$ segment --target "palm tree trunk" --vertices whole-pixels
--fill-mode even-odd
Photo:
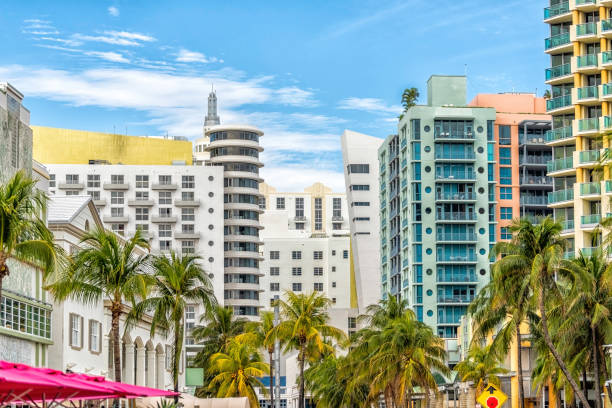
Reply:
[[[587,375],[586,368],[583,368],[582,373],[582,386],[583,392],[585,396],[588,396],[588,392]]]
[[[273,352],[269,351],[270,379],[270,383],[269,388],[271,405],[270,408],[274,408],[274,388],[273,384],[274,378],[274,369]]]
[[[121,306],[114,303],[111,306],[111,321],[112,331],[113,351],[114,373],[114,378],[116,382],[121,382],[121,361],[120,338],[120,329],[119,329],[121,310]]]
[[[178,319],[175,321],[174,336],[174,351],[173,366],[172,370],[173,380],[174,392],[179,393],[179,373],[180,361],[182,349],[182,319]],[[178,404],[178,395],[174,395],[174,402]]]
[[[519,408],[524,408],[524,391],[523,387],[522,358],[522,347],[521,342],[520,323],[516,326],[517,350],[517,374],[518,388]]]
[[[300,377],[299,386],[299,401],[298,408],[305,408],[305,393],[304,374],[305,352],[305,345],[302,345],[298,356],[299,364]]]
[[[588,401],[583,393],[578,386],[575,380],[569,371],[565,363],[562,359],[552,341],[548,329],[547,314],[546,316],[547,311],[544,302],[544,296],[543,289],[540,289],[540,293],[538,295],[538,305],[541,317],[542,329],[542,334],[546,344],[557,363],[563,372],[567,380],[574,391],[575,395],[578,397],[585,408],[590,408]]]
[[[601,408],[601,399],[600,378],[599,359],[599,355],[598,357],[599,351],[597,345],[597,338],[595,328],[591,327],[591,337],[594,367],[595,394],[596,394],[595,402],[596,408]]]

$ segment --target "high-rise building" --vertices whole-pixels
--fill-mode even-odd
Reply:
[[[495,241],[496,220],[494,134],[495,108],[466,107],[466,76],[432,76],[428,82],[428,104],[410,107],[398,124],[399,134],[388,137],[379,150],[380,172],[380,200],[382,297],[389,295],[407,299],[419,319],[433,328],[436,334],[447,339],[455,339],[460,321],[477,292],[489,281],[489,248]],[[447,342],[448,349],[456,349],[451,340]]]
[[[208,97],[207,112],[207,116],[206,114],[205,119],[204,126],[205,130],[210,127],[220,124],[220,119],[217,112],[217,99],[216,94],[213,89]]]
[[[30,111],[22,105],[23,95],[18,90],[8,83],[0,83],[0,181],[10,178],[12,174],[21,169],[30,174],[32,169],[32,130],[30,127]]]
[[[612,26],[610,22],[612,1],[551,1],[550,6],[544,10],[544,20],[550,27],[550,37],[545,40],[545,51],[550,57],[550,68],[546,69],[546,83],[551,86],[551,98],[546,101],[546,110],[552,117],[552,129],[546,135],[547,143],[553,147],[553,160],[548,174],[553,177],[554,191],[549,194],[549,206],[553,208],[555,219],[562,222],[564,227],[563,235],[568,239],[569,245],[568,257],[574,255],[574,251],[581,249],[586,256],[602,242],[601,232],[596,226],[610,211],[610,204],[607,197],[612,191],[609,169],[598,166],[601,159],[606,157],[610,140],[604,134],[612,129],[612,118],[610,108],[612,97],[612,86],[609,70],[612,66],[612,50],[610,42],[612,35]]]
[[[383,142],[383,139],[370,136],[348,130],[344,130],[341,141],[348,213],[351,238],[350,238],[352,262],[351,266],[355,280],[359,312],[363,313],[368,306],[377,303],[380,299],[381,288],[380,257],[380,221],[379,198],[379,164],[376,153]]]
[[[497,240],[509,240],[511,236],[508,226],[514,218],[525,217],[536,220],[544,216],[552,215],[552,211],[547,206],[547,194],[552,191],[552,178],[547,176],[547,166],[551,168],[552,148],[546,144],[545,135],[551,125],[550,116],[545,114],[545,100],[528,93],[503,93],[499,94],[478,94],[469,105],[476,107],[491,107],[496,109],[496,116],[494,132],[495,144],[488,147],[494,149],[495,161],[496,197],[497,206],[496,211],[497,229],[496,234]]]

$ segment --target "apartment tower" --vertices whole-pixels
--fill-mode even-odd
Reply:
[[[552,128],[546,135],[547,144],[552,146],[554,162],[548,174],[553,177],[554,191],[549,194],[549,206],[553,208],[555,219],[562,222],[564,227],[563,235],[568,239],[570,246],[566,256],[571,258],[577,250],[582,250],[586,256],[602,243],[601,233],[597,227],[602,217],[610,212],[610,203],[606,198],[612,191],[609,169],[599,166],[600,160],[607,155],[609,140],[602,135],[612,130],[612,118],[610,111],[610,102],[612,98],[612,88],[609,71],[612,67],[612,54],[610,40],[612,36],[612,22],[610,13],[612,0],[579,0],[561,1],[551,0],[550,7],[544,9],[544,22],[550,26],[550,37],[545,39],[545,51],[551,57],[550,68],[546,69],[546,83],[551,86],[550,98],[546,103],[546,112],[552,115]]]

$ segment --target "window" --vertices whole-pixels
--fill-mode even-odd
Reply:
[[[411,121],[411,125],[412,139],[415,140],[420,140],[420,119],[412,119]]]
[[[322,198],[318,197],[314,199],[315,204],[315,208],[314,221],[315,222],[314,227],[315,231],[319,231],[323,229],[322,222]]]
[[[270,283],[270,291],[273,292],[278,292],[280,289],[280,283]]]
[[[77,190],[67,190],[66,192],[66,196],[72,196],[79,195],[79,191]]]
[[[183,208],[181,211],[181,217],[182,221],[195,221],[195,216],[194,209],[192,208]]]
[[[341,205],[341,198],[333,198],[333,212],[332,217],[336,218],[340,218],[342,216]]]
[[[302,290],[302,284],[300,283],[292,283],[292,291],[297,292],[301,292]]]
[[[323,258],[323,251],[313,251],[313,259],[316,260],[322,260]]]
[[[266,208],[266,202],[265,197],[260,197],[258,201],[258,205],[260,209],[265,210]]]
[[[314,276],[323,276],[323,268],[321,267],[314,267],[313,273],[314,271]]]
[[[160,251],[170,251],[171,249],[171,241],[167,240],[161,240],[160,239],[159,244]]]
[[[512,168],[510,167],[500,167],[500,184],[505,185],[512,185]]]
[[[144,232],[148,232],[149,230],[149,224],[136,224],[135,229]]]
[[[512,235],[508,227],[501,227],[501,239],[504,240],[510,240],[512,239]]]
[[[332,288],[336,288],[337,285],[335,281],[333,282],[332,283]]]
[[[511,130],[510,126],[506,125],[499,125],[499,144],[502,145],[510,145],[511,143]]]
[[[124,184],[124,176],[122,175],[111,175],[111,184]]]
[[[332,303],[335,304],[337,303],[337,298],[333,297],[335,298],[332,298]]]
[[[56,178],[55,174],[50,174],[49,177],[49,187],[56,187]]]
[[[124,215],[124,211],[123,207],[111,207],[111,216],[114,217],[123,217]]]
[[[94,353],[101,353],[101,324],[97,321],[93,320],[89,320],[89,350]]]
[[[159,205],[171,205],[172,203],[171,196],[171,192],[159,192]]]
[[[292,251],[292,259],[294,260],[298,260],[302,259],[302,252],[300,251]]]
[[[356,329],[356,327],[357,319],[354,317],[349,317],[347,322],[349,330],[350,329]]]
[[[194,192],[191,191],[189,192],[182,191],[181,196],[182,201],[195,201]]]
[[[188,320],[195,320],[196,317],[195,312],[195,306],[189,305],[185,307],[185,319]]]
[[[494,141],[494,121],[492,120],[488,120],[487,123],[487,140],[490,141]]]
[[[278,267],[270,267],[270,276],[279,276],[280,274],[280,268]]]
[[[370,206],[370,202],[353,202],[352,201],[351,206],[365,206],[363,207],[368,206],[368,207]]]
[[[112,224],[111,225],[111,230],[116,233],[123,236],[125,232],[125,224],[121,224],[116,223]]]
[[[87,187],[90,188],[99,188],[100,186],[100,175],[88,175],[87,178]]]
[[[195,253],[195,242],[192,240],[183,240],[181,244],[182,244],[181,250],[183,255],[190,255]]]
[[[343,257],[344,259],[348,259],[349,251],[347,250],[343,250]]]
[[[149,188],[149,176],[147,175],[136,175],[136,188]]]
[[[302,268],[300,267],[292,267],[292,276],[301,276],[302,274]]]
[[[332,272],[336,272],[336,266],[332,266]]]
[[[77,174],[67,174],[66,177],[66,184],[79,184],[79,175]]]
[[[195,179],[193,175],[183,175],[182,178],[182,188],[186,188],[191,189],[195,188]]]
[[[304,217],[304,198],[302,197],[297,197],[295,200],[295,216],[296,218],[300,217]]]
[[[139,221],[145,221],[149,219],[149,209],[147,208],[140,208],[140,207],[135,209],[136,213],[136,220]]]
[[[182,224],[182,233],[185,234],[194,234],[195,232],[195,228],[194,224]]]
[[[370,190],[370,186],[368,185],[350,185],[350,191],[368,191]]]
[[[159,178],[159,184],[164,185],[169,185],[172,183],[172,179],[170,175],[160,175]]]
[[[136,196],[136,200],[141,201],[145,201],[149,200],[149,192],[147,191],[136,191],[135,196]]]
[[[279,251],[270,251],[269,255],[269,259],[272,260],[278,260],[280,258],[280,254]]]
[[[70,314],[70,346],[74,348],[78,348],[78,349],[82,348],[82,339],[83,341],[82,334],[83,336],[82,330],[83,318],[76,314]]]
[[[172,215],[172,208],[159,208],[159,216],[162,218],[170,218]]]
[[[51,311],[44,308],[5,296],[3,296],[0,304],[3,311],[3,326],[11,328],[27,334],[43,337],[47,339],[51,339]]]
[[[341,230],[342,228],[342,223],[333,223],[332,225],[332,229],[335,230]]]
[[[499,148],[499,163],[502,165],[511,165],[511,149],[509,148]]]
[[[285,198],[283,197],[277,197],[276,200],[276,209],[278,210],[285,209]]]
[[[159,238],[167,238],[172,237],[172,226],[169,224],[159,224],[158,226],[158,230]]]
[[[365,174],[369,173],[369,164],[349,164],[347,167],[348,170],[348,174],[357,173]]]
[[[370,221],[370,217],[356,217],[352,220],[355,221]]]
[[[123,205],[124,203],[124,192],[114,191],[112,191],[111,194],[111,205]]]
[[[319,282],[315,282],[314,285],[314,291],[317,292],[322,292],[323,290],[323,283]]]
[[[332,250],[331,252],[332,256],[336,256],[336,250]]]
[[[298,230],[304,230],[304,226],[305,224],[301,222],[300,223],[296,223],[295,225],[295,229]]]
[[[87,193],[91,198],[91,199],[95,201],[99,201],[100,199],[100,191],[87,191]]]
[[[512,208],[510,207],[500,207],[500,218],[503,220],[511,220],[512,218]]]
[[[512,188],[510,187],[500,187],[500,199],[507,200],[511,200],[512,198]]]

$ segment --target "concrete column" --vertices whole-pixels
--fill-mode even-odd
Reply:
[[[146,382],[147,387],[155,388],[156,384],[155,380],[156,372],[156,353],[154,349],[146,350],[147,365]]]
[[[143,347],[137,347],[136,370],[136,379],[135,385],[141,386],[145,386],[145,369],[146,349]]]
[[[125,344],[126,351],[125,354],[125,361],[123,361],[123,373],[122,382],[129,384],[134,384],[134,353],[135,349],[133,344]]]
[[[156,354],[156,388],[160,389],[164,389],[165,375],[165,353],[161,352]]]

